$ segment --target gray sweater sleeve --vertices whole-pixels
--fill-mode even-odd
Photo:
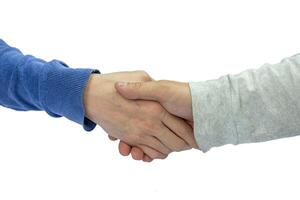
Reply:
[[[251,69],[235,75],[228,75],[220,77],[219,79],[202,82],[194,82],[190,83],[192,99],[195,138],[201,150],[206,153],[210,148],[228,144],[236,144],[258,142],[266,141],[286,137],[300,135],[300,53],[291,57],[283,59],[280,63],[272,65],[266,64],[257,69]]]

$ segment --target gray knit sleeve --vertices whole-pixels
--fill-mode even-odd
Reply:
[[[192,99],[195,138],[201,150],[206,153],[210,148],[230,144],[236,144],[258,142],[299,135],[300,133],[300,53],[291,57],[283,59],[280,63],[272,65],[266,64],[257,69],[251,69],[235,75],[229,75],[223,76],[218,79],[201,82],[194,82],[190,83]]]

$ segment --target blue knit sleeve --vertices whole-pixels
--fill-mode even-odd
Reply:
[[[49,62],[36,58],[30,55],[23,55],[20,50],[9,46],[1,38],[0,40],[0,105],[13,109],[22,111],[35,110],[45,110],[50,116],[57,117],[65,117],[79,124],[83,125],[84,129],[88,131],[92,130],[97,125],[85,117],[85,110],[83,104],[83,96],[85,87],[89,79],[91,73],[99,73],[99,71],[91,69],[74,69],[70,68],[63,62],[56,60]]]

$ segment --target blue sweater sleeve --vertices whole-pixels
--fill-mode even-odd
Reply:
[[[9,46],[1,39],[0,40],[0,105],[16,110],[24,111],[33,110],[45,110],[50,116],[57,117],[63,116],[83,126],[85,130],[90,131],[95,127],[95,123],[86,118],[83,103],[83,95],[85,87],[89,79],[91,73],[100,73],[96,70],[90,69],[74,69],[70,68],[63,62],[56,60],[49,62],[39,59],[29,55],[24,55],[17,49]]]

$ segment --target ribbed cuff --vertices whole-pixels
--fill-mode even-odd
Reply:
[[[96,125],[95,123],[85,117],[85,112],[83,100],[84,92],[87,83],[92,72],[93,73],[101,73],[97,70],[91,69],[81,69],[79,68],[75,69],[69,68],[66,64],[62,62],[57,60],[53,60],[53,61],[46,63],[44,69],[43,75],[41,81],[41,90],[40,98],[41,96],[41,101],[46,112],[51,116],[56,117],[63,116],[77,123],[81,124],[86,131],[90,131],[94,129]]]

